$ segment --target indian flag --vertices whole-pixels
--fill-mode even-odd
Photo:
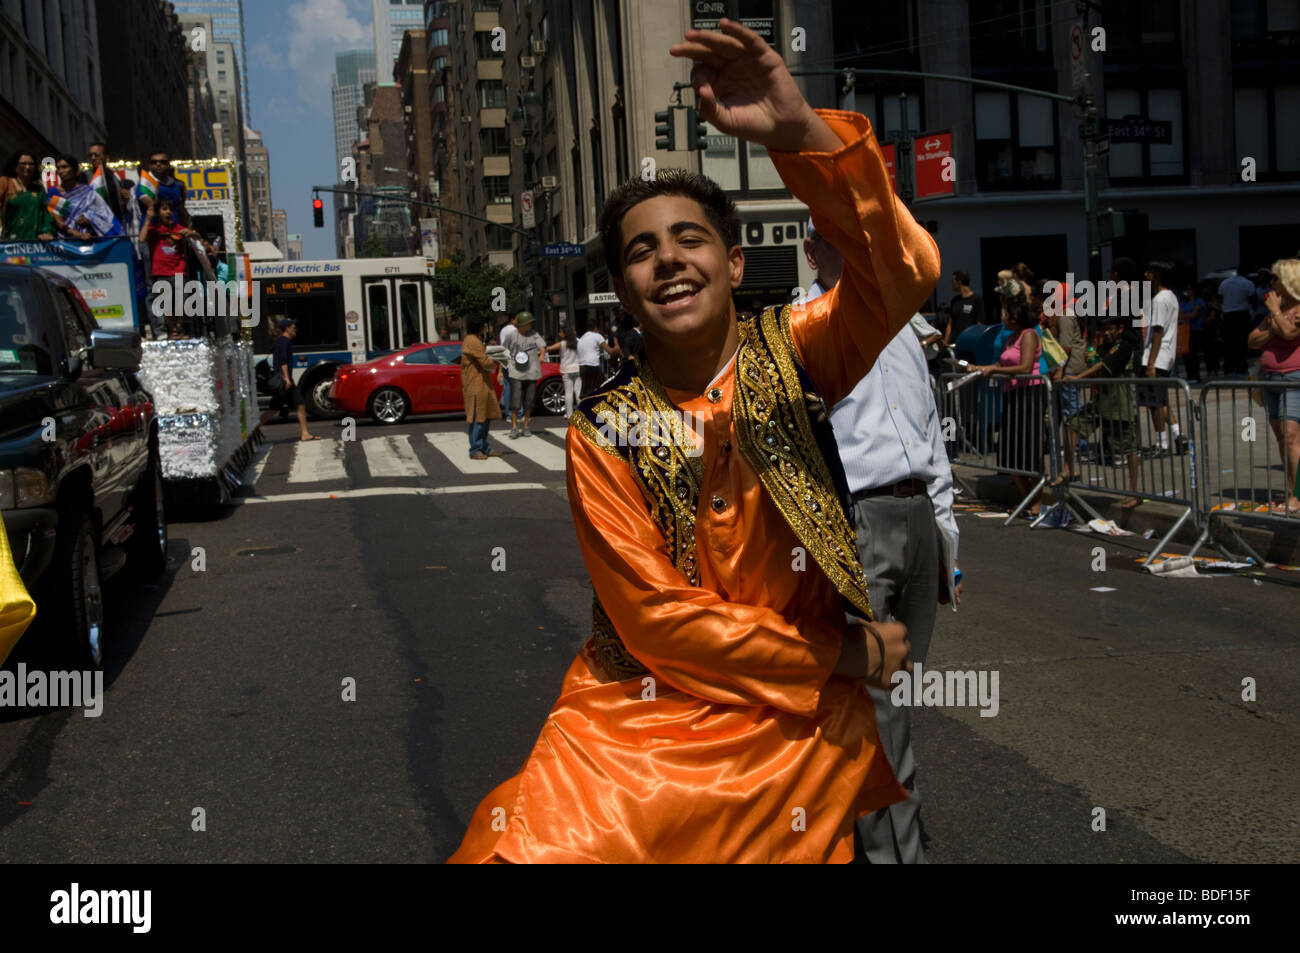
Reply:
[[[156,199],[158,192],[159,185],[157,180],[148,170],[142,170],[137,189],[139,197],[143,198]]]
[[[103,198],[107,200],[108,196],[108,189],[105,178],[102,165],[97,167],[90,181],[91,187]]]
[[[61,192],[54,192],[50,194],[47,204],[47,209],[50,214],[59,216],[62,220],[67,218],[69,206],[69,202]]]

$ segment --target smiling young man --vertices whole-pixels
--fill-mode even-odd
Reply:
[[[595,590],[592,637],[569,669],[560,695],[523,770],[484,798],[453,862],[844,862],[853,858],[853,819],[906,797],[881,752],[867,682],[884,686],[907,660],[907,632],[901,624],[874,624],[826,410],[850,391],[933,288],[940,271],[935,244],[893,195],[879,147],[862,115],[811,110],[776,52],[740,24],[723,19],[719,32],[691,31],[670,53],[691,59],[701,118],[724,133],[766,146],[784,180],[846,259],[841,282],[808,307],[737,320],[732,297],[745,268],[735,208],[714,182],[676,169],[625,184],[610,196],[601,220],[606,257],[621,304],[641,323],[646,353],[582,399],[568,433],[568,493],[580,546]]]

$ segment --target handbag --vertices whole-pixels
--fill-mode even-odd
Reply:
[[[4,662],[35,616],[36,608],[34,601],[28,592],[14,562],[7,534],[0,520],[0,665]]]
[[[282,373],[279,373],[277,369],[273,369],[267,380],[266,385],[268,392],[274,396],[278,396],[286,391],[287,387]]]
[[[1040,336],[1042,351],[1047,363],[1049,371],[1062,367],[1068,360],[1068,356],[1063,348],[1048,329],[1044,327],[1037,328]]]

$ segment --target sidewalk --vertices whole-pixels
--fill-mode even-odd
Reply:
[[[1157,502],[1147,502],[1133,510],[1123,510],[1120,505],[1125,497],[1095,492],[1075,483],[1075,491],[1104,518],[1112,521],[1121,528],[1141,536],[1148,530],[1154,530],[1153,539],[1157,540],[1171,529],[1186,507]],[[1236,531],[1243,540],[1272,563],[1291,565],[1300,564],[1300,525],[1286,526],[1247,517],[1235,517],[1226,524]],[[973,489],[979,500],[1004,505],[1010,510],[1021,501],[1011,478],[955,464],[953,471],[959,485]],[[1189,518],[1172,542],[1185,551],[1197,540],[1200,530]],[[1057,498],[1052,490],[1044,489],[1042,499],[1049,506]],[[1199,555],[1215,555],[1216,551],[1212,545],[1203,548]],[[958,499],[969,501],[969,494],[963,493]]]

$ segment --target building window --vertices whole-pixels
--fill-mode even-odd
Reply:
[[[969,26],[973,59],[1003,59],[1028,54],[1050,54],[1051,34],[1050,10],[1054,4],[1046,0],[972,0],[969,7]],[[1111,11],[1108,7],[1106,23],[1109,27]]]
[[[491,204],[509,204],[511,200],[509,176],[488,176],[483,179],[484,198]]]
[[[445,28],[433,30],[430,36],[429,44],[430,48],[444,47],[449,45],[448,40],[449,31]]]
[[[1138,90],[1112,89],[1107,92],[1106,113],[1108,118],[1117,119],[1132,115],[1171,123],[1172,134],[1170,143],[1111,143],[1108,159],[1108,174],[1113,181],[1131,180],[1135,183],[1154,177],[1173,178],[1185,176],[1183,133],[1182,96],[1181,90],[1153,88]]]
[[[227,72],[224,70],[218,70],[218,82],[223,83],[227,82]]]
[[[509,251],[513,249],[513,237],[510,231],[489,223],[485,228],[486,245],[489,251]]]
[[[501,128],[482,128],[480,132],[480,151],[482,155],[508,155],[510,150],[508,130]]]
[[[479,108],[503,108],[507,106],[504,84],[502,80],[480,80],[478,86]]]
[[[1034,96],[997,92],[975,92],[976,175],[981,188],[992,190],[1038,189],[1054,187],[1059,183],[1056,107],[1054,102]]]
[[[475,57],[480,60],[497,59],[504,59],[504,51],[493,49],[494,36],[490,32],[475,32],[474,39]]]
[[[225,56],[225,51],[218,50],[216,54],[216,60],[217,64],[222,65],[226,63]]]
[[[1281,118],[1296,116],[1300,110],[1300,85],[1268,87],[1238,87],[1235,91],[1235,131],[1237,156],[1255,158],[1257,173],[1300,173],[1300,139],[1295,122]]]
[[[1143,0],[1139,3],[1113,4],[1107,8],[1104,20],[1107,32],[1108,53],[1123,53],[1149,57],[1156,53],[1162,57],[1177,56],[1181,48],[1179,0]]]

